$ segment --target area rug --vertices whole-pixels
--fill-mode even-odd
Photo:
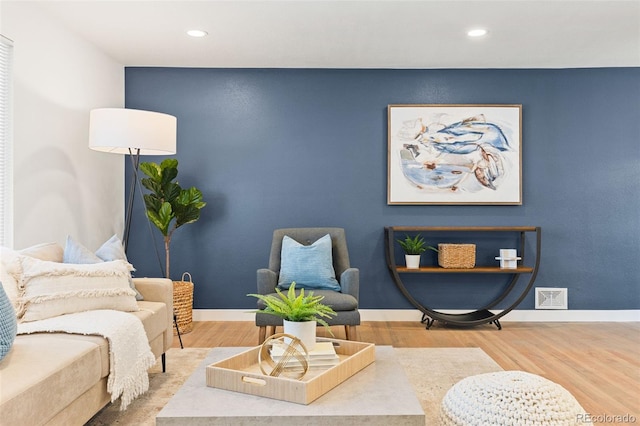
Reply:
[[[500,366],[479,348],[396,348],[399,360],[407,375],[426,414],[426,425],[437,425],[440,402],[450,387],[463,378],[474,375],[502,370]],[[90,426],[115,425],[139,425],[150,426],[155,425],[155,416],[166,404],[211,350],[211,348],[187,348],[185,349],[170,349],[167,354],[167,372],[162,374],[160,361],[150,370],[150,382],[149,391],[132,402],[126,411],[119,411],[119,403],[111,404],[106,407],[86,424]]]

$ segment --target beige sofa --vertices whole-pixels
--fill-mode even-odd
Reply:
[[[40,333],[25,335],[18,335],[9,354],[0,362],[0,423],[4,425],[83,425],[110,401],[110,395],[107,391],[107,378],[109,371],[109,351],[107,339],[97,336],[89,336],[60,333]],[[173,283],[167,279],[135,278],[134,284],[145,300],[137,302],[141,311],[131,313],[141,318],[152,351],[156,357],[161,357],[164,365],[165,352],[171,347],[173,336]]]

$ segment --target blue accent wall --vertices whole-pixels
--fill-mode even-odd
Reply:
[[[542,226],[542,262],[535,287],[568,287],[570,309],[595,310],[640,309],[640,68],[544,70],[338,70],[316,69],[188,69],[126,68],[126,107],[166,112],[178,117],[179,182],[184,186],[198,186],[208,203],[199,222],[177,229],[171,245],[172,280],[179,279],[183,271],[190,271],[195,283],[194,307],[202,309],[253,309],[256,300],[245,295],[256,290],[256,269],[267,266],[273,229],[281,227],[336,226],[346,229],[352,265],[361,269],[361,307],[368,309],[401,309],[412,308],[392,282],[385,263],[383,226]],[[387,206],[387,104],[450,104],[523,104],[523,204],[519,206]],[[425,304],[437,308],[476,308],[503,288],[505,277],[423,276],[410,287]],[[138,193],[128,256],[141,276],[159,276],[161,271]],[[532,291],[518,308],[533,309],[534,299]],[[164,259],[161,234],[152,228],[160,255]],[[144,157],[145,161],[161,161],[163,157]]]

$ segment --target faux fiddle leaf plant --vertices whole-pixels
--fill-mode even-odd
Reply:
[[[183,189],[178,182],[174,181],[178,174],[178,159],[164,159],[160,164],[149,162],[140,163],[140,169],[147,177],[141,180],[142,186],[151,192],[144,195],[147,217],[160,231],[164,237],[166,278],[170,278],[170,244],[172,236],[176,229],[186,224],[196,222],[200,217],[200,211],[205,205],[201,191],[194,187]]]

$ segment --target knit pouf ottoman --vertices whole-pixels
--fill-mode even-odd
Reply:
[[[547,425],[551,426],[584,424],[588,416],[574,397],[561,386],[540,376],[520,371],[504,371],[467,377],[455,384],[446,394],[441,404],[440,419],[442,425]]]

